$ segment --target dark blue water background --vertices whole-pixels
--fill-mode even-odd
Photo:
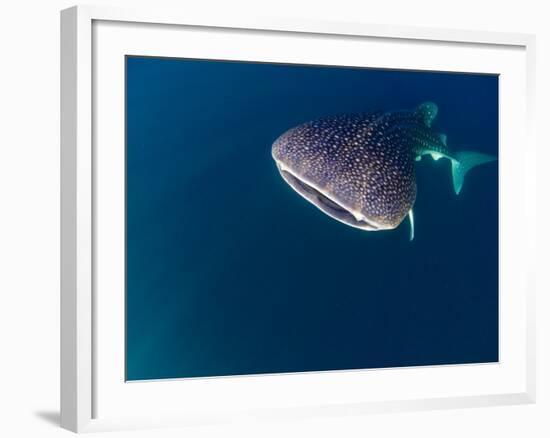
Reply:
[[[433,128],[447,134],[449,147],[498,154],[498,80],[496,76],[131,57],[127,61],[127,260],[126,372],[128,380],[485,362],[498,361],[498,163],[485,164],[468,174],[460,197],[453,193],[449,161],[426,158],[416,165],[418,194],[415,206],[416,238],[410,243],[408,220],[394,231],[366,232],[346,226],[321,213],[283,182],[270,155],[271,143],[284,131],[303,122],[336,113],[413,108],[426,100],[437,102],[440,111]]]

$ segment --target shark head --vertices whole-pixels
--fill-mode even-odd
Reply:
[[[398,226],[411,209],[416,193],[412,154],[405,148],[395,147],[395,138],[381,135],[371,128],[380,115],[365,114],[330,117],[301,125],[286,132],[275,141],[272,147],[272,154],[283,180],[298,193],[324,213],[344,224],[367,231],[374,231],[392,229]]]

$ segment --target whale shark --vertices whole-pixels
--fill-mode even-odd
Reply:
[[[474,167],[497,160],[495,156],[473,151],[452,151],[447,144],[447,136],[431,129],[438,112],[438,106],[432,102],[426,102],[411,110],[385,111],[366,113],[334,115],[307,122],[286,131],[276,139],[272,146],[271,152],[281,176],[288,185],[304,198],[330,217],[344,224],[367,231],[394,230],[408,216],[410,221],[410,240],[414,240],[414,221],[413,208],[417,193],[415,163],[427,154],[435,160],[444,159],[450,160],[453,187],[457,195],[461,192],[466,174]]]

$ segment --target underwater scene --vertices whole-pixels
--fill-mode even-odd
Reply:
[[[126,69],[126,380],[140,380],[483,363],[498,362],[498,76],[482,74],[127,56]]]

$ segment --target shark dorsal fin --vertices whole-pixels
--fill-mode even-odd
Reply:
[[[425,102],[418,106],[415,112],[420,115],[423,121],[427,127],[431,127],[433,121],[437,115],[438,111],[438,108],[436,104],[432,102]]]

